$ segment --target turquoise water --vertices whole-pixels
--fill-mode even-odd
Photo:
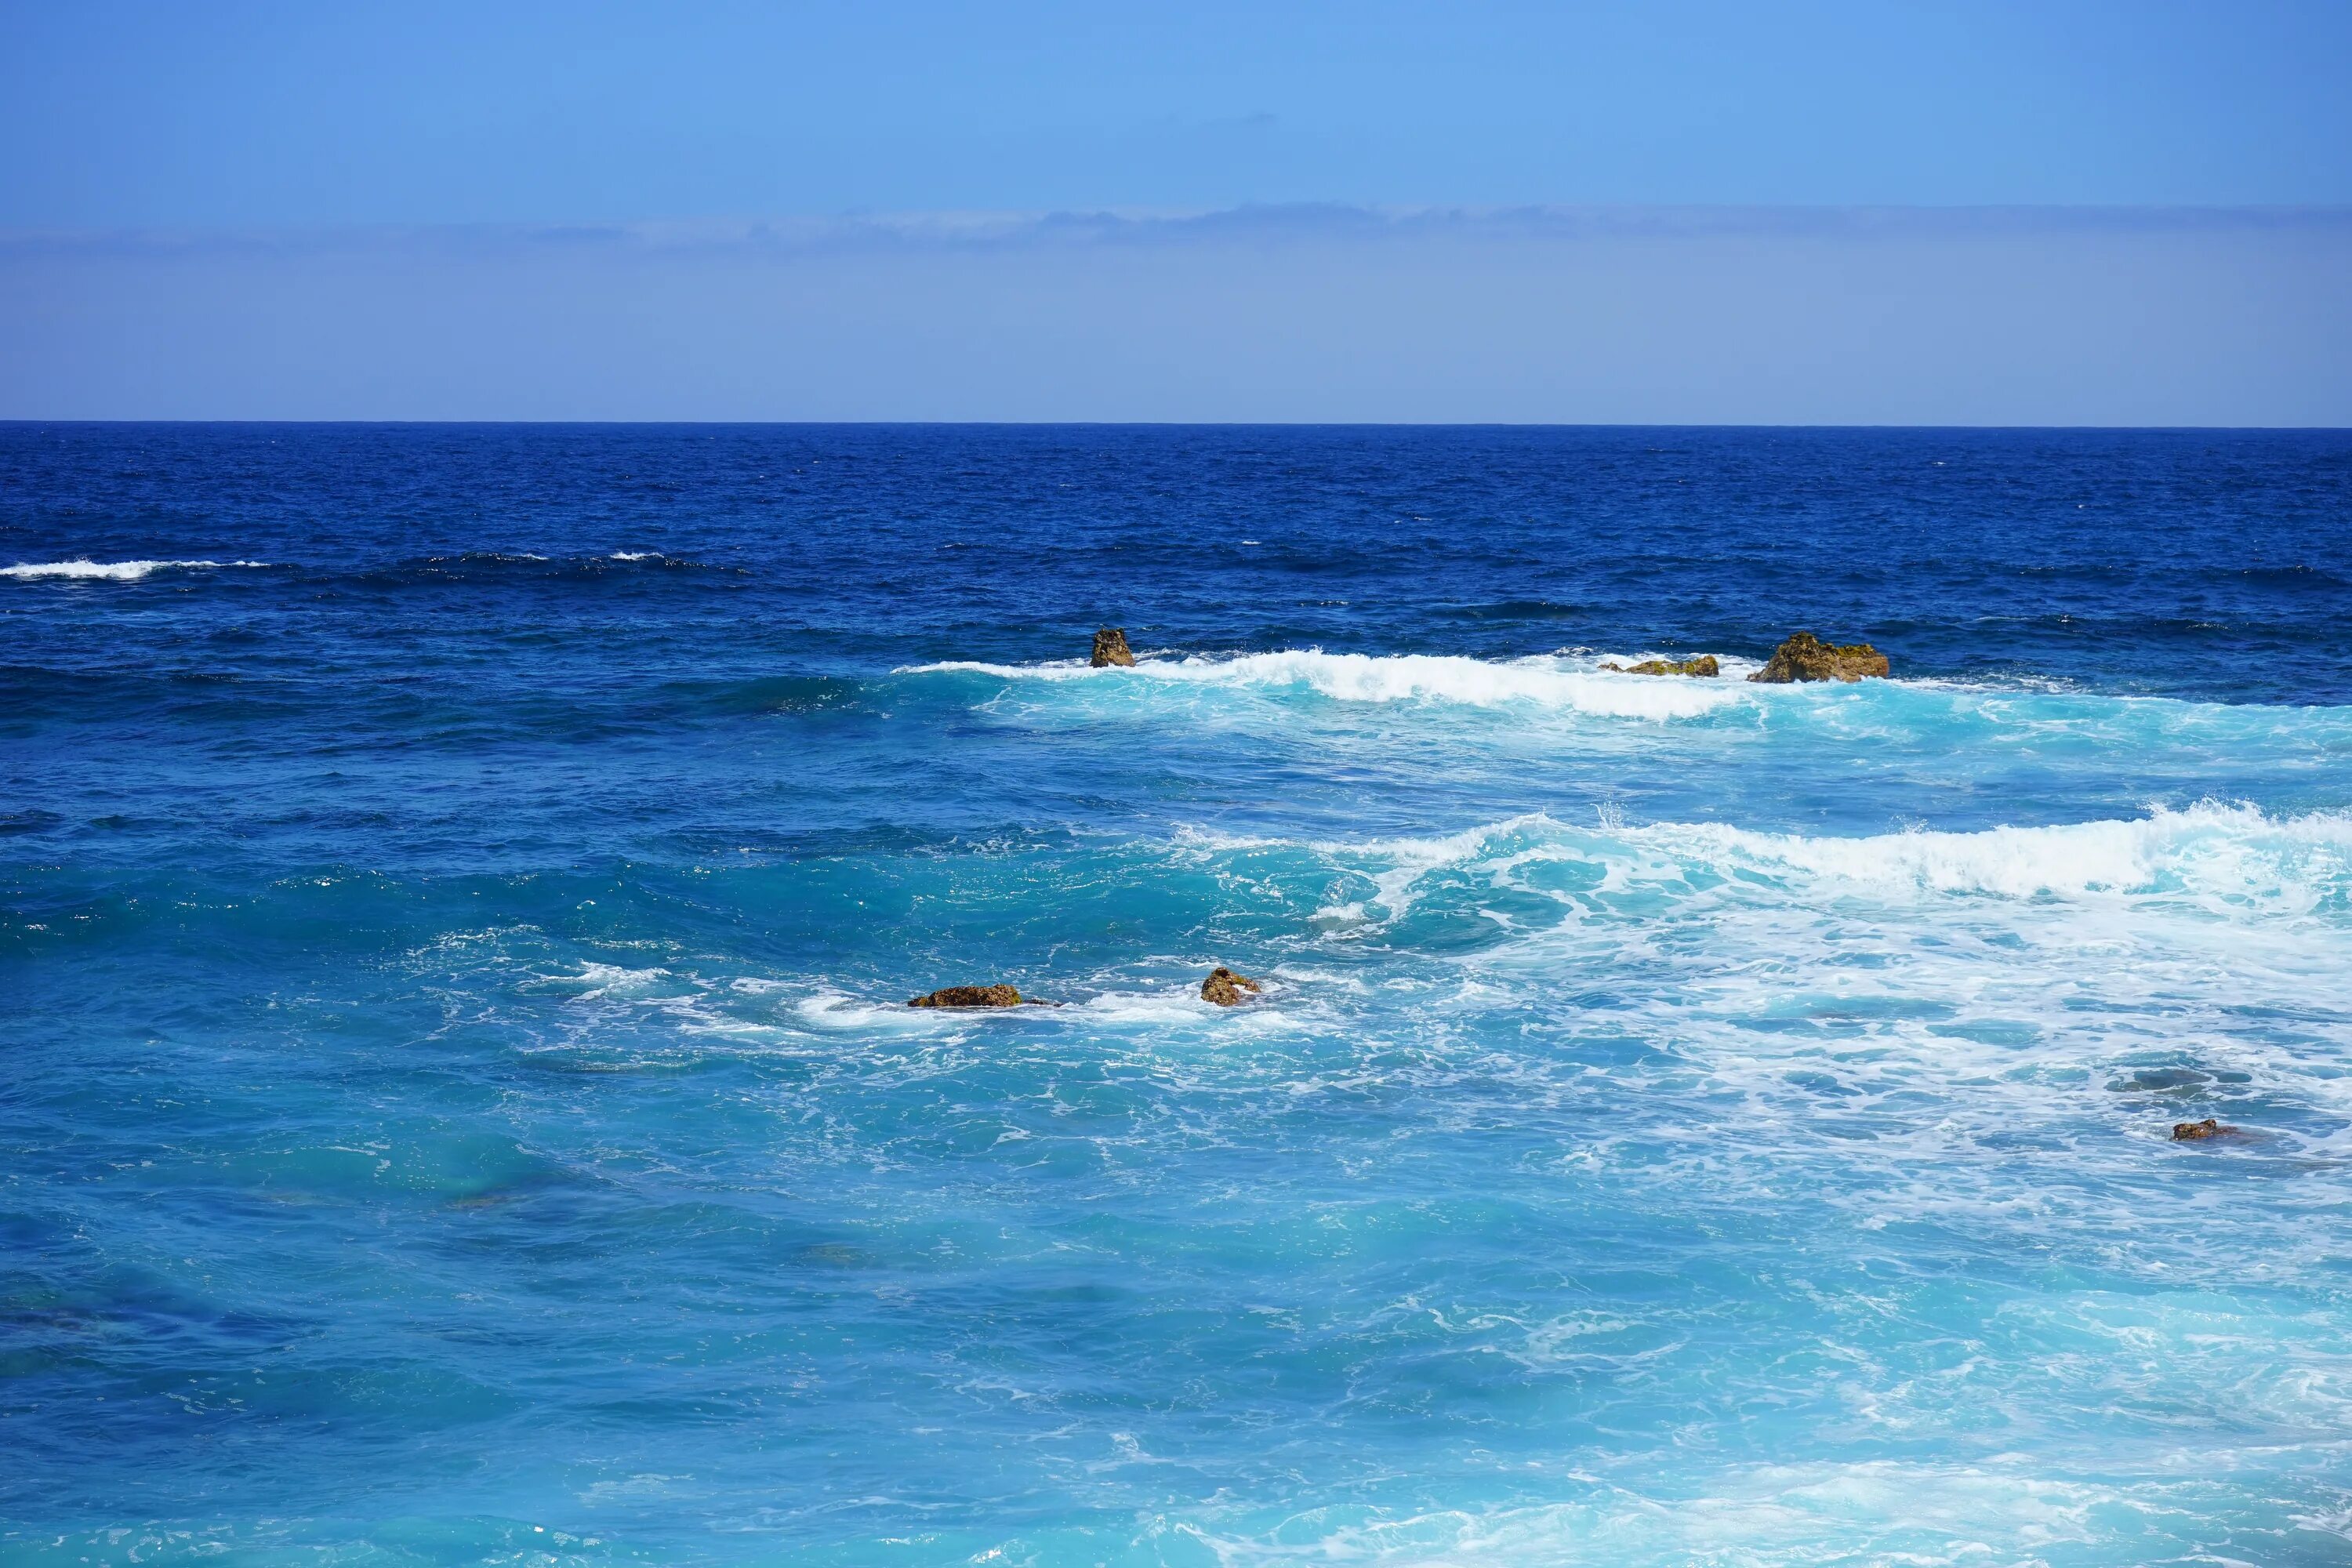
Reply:
[[[2352,437],[1900,432],[564,429],[0,426],[0,1559],[13,1563],[2352,1563]],[[1799,626],[1886,648],[1898,679],[1823,689],[1738,680]],[[1064,1005],[995,1015],[909,1011],[916,992],[1000,978]],[[1725,659],[1718,682],[1610,674],[1604,661],[1696,650]],[[1217,963],[1264,980],[1262,1003],[1222,1011],[1196,995]],[[1084,668],[1097,625],[1126,625],[1141,667]],[[2244,1136],[2176,1144],[2170,1125],[2210,1115]]]

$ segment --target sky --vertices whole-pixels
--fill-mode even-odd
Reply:
[[[158,4],[0,0],[0,416],[1497,419],[1538,421],[2352,424],[2352,2],[1948,4],[1074,5]]]

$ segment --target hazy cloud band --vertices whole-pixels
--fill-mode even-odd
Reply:
[[[1200,213],[928,214],[714,223],[216,232],[0,233],[0,416],[17,417],[1079,419],[2218,425],[2352,425],[2352,208],[1524,208],[1388,210],[1305,205]]]

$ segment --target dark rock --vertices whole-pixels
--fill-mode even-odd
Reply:
[[[1717,677],[1720,673],[1718,660],[1713,656],[1702,656],[1696,658],[1683,660],[1657,659],[1643,660],[1630,667],[1606,663],[1601,668],[1611,671],[1645,675],[1702,677]]]
[[[1220,965],[1202,983],[1200,994],[1203,999],[1222,1006],[1236,1005],[1245,1000],[1245,994],[1260,994],[1261,986],[1254,980]]]
[[[1781,642],[1765,668],[1747,678],[1752,682],[1782,683],[1834,679],[1850,682],[1867,677],[1885,677],[1890,675],[1890,660],[1869,644],[1838,646],[1822,644],[1811,633],[1800,632]]]
[[[993,1008],[1020,1006],[1024,1001],[1016,987],[1000,984],[984,986],[950,986],[908,1001],[908,1006],[932,1008]]]
[[[1090,663],[1095,668],[1116,666],[1131,667],[1137,663],[1121,628],[1102,628],[1095,635]]]
[[[2173,1141],[2199,1141],[2241,1133],[2241,1128],[2221,1123],[2215,1119],[2208,1118],[2197,1122],[2178,1122],[2172,1129]]]

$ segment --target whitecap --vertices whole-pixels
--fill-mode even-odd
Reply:
[[[267,567],[268,563],[246,560],[225,562],[207,560],[141,560],[109,562],[78,559],[69,561],[47,563],[24,563],[0,568],[0,576],[22,580],[49,579],[133,582],[161,571]]]

